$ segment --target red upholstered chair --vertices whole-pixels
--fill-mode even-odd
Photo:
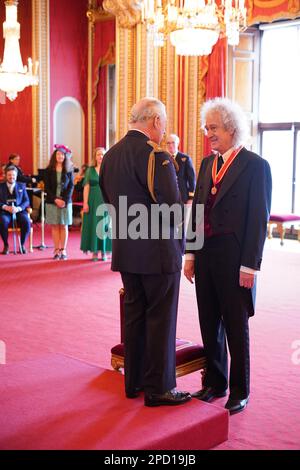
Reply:
[[[300,243],[300,216],[293,214],[271,214],[270,219],[268,225],[268,238],[271,239],[272,237],[273,228],[276,226],[280,237],[280,244],[283,245],[284,241],[285,232],[286,228],[290,228],[292,225],[297,230],[298,234],[298,240]]]
[[[203,375],[205,371],[206,360],[205,359],[203,346],[187,340],[176,338],[176,376],[179,377],[193,372],[201,369]],[[124,291],[123,287],[120,291],[120,318],[121,342],[113,347],[111,350],[111,366],[117,371],[124,368],[124,345],[123,341],[124,329],[124,310],[123,306],[124,300]]]

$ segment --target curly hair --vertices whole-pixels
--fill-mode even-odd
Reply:
[[[204,103],[201,110],[201,125],[204,130],[207,115],[215,112],[219,114],[220,116],[225,130],[234,131],[232,145],[236,148],[247,143],[249,136],[249,127],[246,115],[242,109],[237,103],[225,98],[217,97]]]

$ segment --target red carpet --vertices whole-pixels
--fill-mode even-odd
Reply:
[[[61,353],[110,370],[110,348],[119,342],[119,305],[118,290],[121,285],[119,273],[111,273],[109,262],[94,263],[79,251],[79,232],[71,232],[69,250],[70,259],[65,262],[51,261],[52,250],[48,249],[43,252],[37,250],[27,256],[13,255],[0,257],[1,308],[0,325],[0,339],[6,343],[8,364],[33,358],[37,358],[46,353]],[[251,352],[251,392],[249,404],[245,412],[230,417],[229,440],[217,447],[223,449],[300,449],[300,364],[292,360],[297,351],[291,347],[293,343],[300,340],[300,299],[299,290],[300,268],[300,244],[295,240],[286,240],[284,247],[280,247],[278,238],[267,242],[258,285],[256,316],[250,320]],[[200,338],[194,287],[182,278],[177,336],[195,341]],[[201,386],[198,372],[178,379],[178,387],[194,392]],[[225,399],[215,401],[215,406],[223,407]],[[35,243],[39,243],[39,233],[35,231]],[[7,367],[0,365],[0,373]],[[48,237],[45,242],[51,243]]]
[[[17,363],[3,367],[0,389],[1,403],[0,430],[0,448],[5,450],[76,449],[131,449],[162,450],[207,449],[227,439],[228,429],[228,415],[225,410],[193,400],[183,406],[171,407],[148,408],[144,406],[142,397],[132,400],[124,398],[123,381],[121,374],[90,365],[61,355],[50,355],[40,359]]]

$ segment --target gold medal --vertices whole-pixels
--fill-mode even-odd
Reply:
[[[211,194],[214,195],[217,193],[218,189],[216,186],[220,183],[228,169],[235,159],[238,154],[242,148],[242,145],[238,148],[233,150],[230,155],[226,160],[218,172],[217,171],[217,167],[218,155],[215,156],[212,166],[212,180],[213,186],[211,190]]]

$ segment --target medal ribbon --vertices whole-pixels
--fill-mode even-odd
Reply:
[[[228,158],[224,163],[221,168],[219,172],[217,174],[217,169],[218,155],[216,155],[213,162],[212,171],[212,176],[213,186],[216,187],[216,186],[223,178],[228,169],[235,159],[238,154],[242,148],[242,146],[240,146],[240,147],[234,150],[233,151]]]

